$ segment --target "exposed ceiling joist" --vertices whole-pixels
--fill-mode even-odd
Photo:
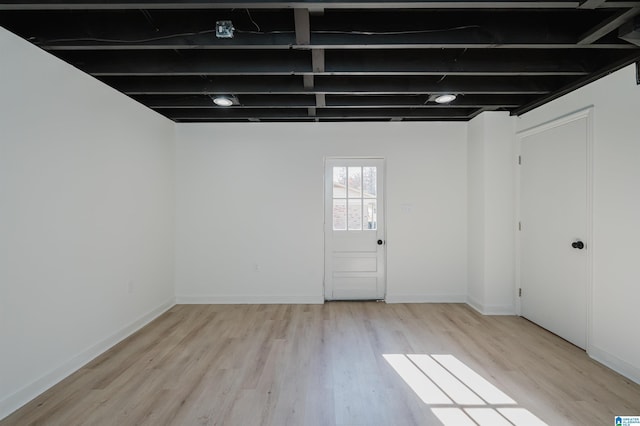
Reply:
[[[581,3],[580,8],[585,9],[595,9],[602,6],[606,1],[607,0],[585,0]]]
[[[307,111],[300,109],[285,109],[275,111],[271,109],[242,109],[238,110],[224,109],[177,109],[175,110],[163,110],[163,113],[172,118],[183,120],[188,119],[222,119],[231,117],[235,119],[250,118],[264,119],[289,117],[290,118],[307,118]],[[332,109],[325,109],[316,111],[319,118],[328,118],[335,119],[352,117],[359,118],[369,118],[374,119],[378,118],[389,119],[393,117],[430,118],[439,117],[460,118],[464,119],[471,113],[475,112],[475,109],[456,109],[449,111],[434,109],[424,109],[420,110],[408,109],[392,109],[388,110],[380,109],[376,109],[360,110],[354,111],[350,109],[344,110],[337,108]]]
[[[310,44],[311,36],[310,30],[309,11],[306,9],[302,9],[298,8],[294,10],[295,27],[296,37],[296,44],[300,46],[305,46]]]
[[[305,8],[296,8],[294,11],[294,18],[296,37],[296,46],[306,46],[310,44],[311,38],[309,14],[309,10]],[[310,90],[314,88],[314,80],[313,76],[305,75],[303,81],[304,88]],[[312,117],[316,117],[317,113],[317,103],[307,108],[307,116]],[[311,65],[313,70],[314,69],[316,58],[313,56]]]
[[[545,96],[543,96],[527,104],[515,109],[511,114],[518,115],[523,114],[532,110],[546,103],[558,98],[611,73],[612,72],[634,63],[640,60],[640,56],[634,55],[607,66],[599,71],[575,81],[571,81],[566,85]]]
[[[575,8],[580,5],[580,1],[546,0],[537,1],[529,0],[451,1],[442,0],[438,1],[428,1],[420,0],[391,2],[387,1],[356,0],[300,1],[283,2],[264,0],[243,1],[223,0],[187,0],[181,1],[159,0],[125,0],[113,1],[97,0],[55,1],[19,0],[0,1],[0,10],[53,10],[68,9],[91,10],[164,9],[196,9],[239,8],[258,9],[262,8],[275,9],[297,8],[304,9],[354,9],[365,8],[384,9],[388,8],[419,9],[435,9],[452,8],[459,9],[542,8]]]
[[[323,108],[327,106],[326,101],[326,95],[322,93],[317,93],[315,94],[315,98],[316,106],[319,108]]]
[[[449,50],[446,54],[432,50],[407,52],[400,50],[386,52],[367,50],[341,51],[314,50],[310,53],[306,51],[254,51],[247,53],[240,51],[213,54],[200,51],[178,53],[171,51],[157,51],[137,53],[127,51],[114,53],[101,51],[89,53],[69,52],[61,54],[62,58],[94,76],[134,76],[265,75],[302,75],[306,74],[325,75],[395,75],[454,76],[458,75],[479,76],[535,76],[556,75],[577,76],[586,75],[601,68],[606,62],[629,56],[626,50],[603,51],[598,55],[589,55],[587,51],[556,51],[548,52],[537,50],[523,51],[479,51]]]
[[[504,95],[500,96],[488,95],[473,95],[459,96],[455,103],[444,106],[429,101],[429,95],[388,95],[384,96],[368,95],[326,95],[322,93],[317,93],[310,95],[244,95],[239,97],[240,106],[234,108],[305,108],[317,106],[321,108],[439,108],[488,108],[515,107],[534,100],[533,95]],[[153,109],[184,108],[224,108],[214,104],[210,96],[204,95],[138,95],[133,98]]]
[[[186,11],[152,11],[144,15],[137,11],[117,12],[113,11],[97,12],[93,11],[17,12],[12,27],[26,38],[48,50],[80,50],[229,49],[298,49],[321,48],[335,49],[418,48],[470,48],[475,49],[498,48],[574,48],[629,49],[634,47],[612,35],[595,44],[576,44],[576,40],[620,15],[607,10],[553,11],[464,11],[387,11],[373,10],[333,12],[309,20],[308,12],[303,9],[295,13],[289,10],[278,11],[218,10],[192,12]],[[235,37],[222,39],[215,37],[213,23],[220,19],[234,20]],[[149,25],[146,16],[153,16],[154,25]],[[575,21],[568,26],[567,21]]]
[[[485,111],[506,111],[519,115],[640,59],[640,48],[627,30],[616,30],[640,12],[640,0],[520,1],[513,0],[393,1],[342,0],[278,2],[259,0],[244,2],[225,0],[132,0],[0,1],[0,25],[177,122],[301,122],[469,120]],[[214,24],[220,20],[233,22],[233,38],[217,38]],[[217,95],[233,96],[236,102],[229,108],[214,105],[212,98]],[[451,104],[438,104],[433,100],[440,94],[458,95]]]
[[[314,73],[325,73],[325,53],[324,49],[312,49],[312,69]]]
[[[580,45],[590,44],[600,39],[604,36],[619,28],[621,26],[634,17],[640,14],[640,7],[635,7],[621,12],[602,22],[582,35],[578,41],[579,46]]]
[[[429,102],[429,96],[422,96],[418,95],[410,96],[364,96],[335,95],[326,97],[327,107],[356,108],[362,108],[383,107],[388,108],[399,107],[422,108],[474,108],[487,107],[492,108],[513,107],[516,105],[521,105],[533,99],[531,95],[460,95],[454,103],[443,106],[434,102]]]
[[[292,76],[286,77],[274,76],[248,77],[215,77],[208,79],[193,77],[176,78],[168,77],[106,77],[101,80],[127,94],[305,94],[309,93],[348,94],[441,94],[454,92],[458,94],[546,94],[566,85],[570,80],[559,77],[541,77],[534,79],[522,77],[448,77],[444,79],[433,77],[343,77],[315,76],[313,88],[303,86],[303,80],[314,76]]]
[[[303,85],[304,89],[308,91],[314,88],[314,76],[309,74],[303,76]]]

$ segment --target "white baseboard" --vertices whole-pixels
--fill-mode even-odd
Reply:
[[[471,307],[478,312],[483,315],[515,315],[515,306],[511,305],[485,305],[479,302],[475,299],[471,297],[467,297],[466,303]]]
[[[595,360],[633,381],[636,383],[640,384],[640,368],[630,364],[629,363],[606,351],[592,345],[590,345],[587,352],[590,357]]]
[[[465,303],[467,298],[466,295],[456,294],[393,294],[386,296],[385,301],[387,303]]]
[[[512,305],[486,305],[484,311],[484,315],[498,315],[509,316],[516,315],[515,311],[515,307]]]
[[[479,302],[478,300],[470,296],[467,296],[466,304],[481,314],[485,315],[484,310],[484,304]]]
[[[131,323],[113,334],[83,351],[66,362],[40,378],[0,401],[0,421],[30,401],[79,369],[95,358],[140,329],[155,319],[175,305],[174,298],[166,302],[135,320]]]
[[[269,295],[225,295],[213,296],[176,296],[176,303],[179,304],[324,304],[324,296],[287,296],[283,295],[279,296]]]

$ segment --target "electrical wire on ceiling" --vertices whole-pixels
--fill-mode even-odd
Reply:
[[[261,30],[261,28],[260,27],[252,17],[249,9],[245,9],[249,18],[253,24],[254,24],[258,31],[259,33]]]
[[[357,31],[353,30],[349,31],[337,30],[313,30],[309,32],[312,34],[332,34],[355,35],[365,35],[369,36],[374,35],[397,35],[420,34],[455,31],[467,29],[477,29],[482,28],[478,25],[469,25],[467,26],[463,26],[440,29],[393,31]],[[260,32],[241,30],[236,30],[239,32],[261,34],[280,33],[280,31]],[[296,31],[283,31],[282,32],[293,33]]]
[[[213,29],[211,30],[206,30],[198,32],[182,33],[143,39],[112,39],[88,37],[86,38],[76,38],[58,39],[48,40],[39,43],[51,43],[74,42],[80,41],[95,42],[122,43],[140,43],[163,40],[174,38],[183,37],[202,35],[217,32]],[[32,37],[28,40],[34,40],[36,37]]]
[[[148,10],[142,9],[141,12],[149,24],[152,25],[155,31],[159,31],[159,29],[156,24],[153,18]]]
[[[79,42],[85,41],[90,42],[121,43],[142,43],[169,39],[183,37],[195,36],[216,33],[215,29],[210,30],[205,30],[197,32],[180,33],[141,39],[112,39],[91,37],[81,38],[66,38],[41,41],[37,41],[35,37],[31,37],[30,40],[40,44],[49,43]],[[480,25],[469,25],[440,29],[411,30],[403,31],[352,31],[330,30],[313,30],[309,32],[312,34],[331,34],[354,35],[364,35],[368,36],[383,35],[427,34],[429,33],[459,31],[469,29],[481,29]],[[292,30],[258,31],[248,30],[236,29],[236,33],[255,34],[265,35],[274,34],[293,34],[296,32]],[[251,20],[258,29],[260,28],[252,18]]]

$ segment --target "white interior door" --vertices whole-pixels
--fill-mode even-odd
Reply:
[[[325,300],[360,300],[383,299],[385,294],[384,254],[385,250],[383,187],[384,160],[380,159],[331,158],[326,160],[325,173]]]
[[[587,251],[590,245],[587,239],[588,197],[588,116],[582,115],[576,118],[549,125],[520,137],[521,162],[520,171],[520,214],[521,220],[520,243],[520,259],[521,315],[582,348],[586,348],[587,324],[587,294],[588,266]]]

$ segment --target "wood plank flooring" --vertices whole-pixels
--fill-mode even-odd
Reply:
[[[372,302],[335,302],[322,305],[179,305],[5,419],[0,425],[242,425],[453,425],[474,424],[496,426],[500,424],[528,425],[536,418],[549,425],[612,425],[614,415],[640,415],[640,386],[589,359],[583,351],[522,318],[482,316],[463,304],[388,304]],[[470,380],[475,373],[512,400],[511,404],[484,396]],[[453,385],[472,391],[482,402],[470,403],[450,389]],[[425,355],[436,370],[419,372],[414,354]],[[466,368],[466,377],[444,361],[449,358]],[[442,380],[456,376],[455,385]],[[433,392],[445,395],[446,400],[438,400]],[[520,420],[513,415],[528,416],[529,420]],[[431,388],[432,396],[421,394]]]

